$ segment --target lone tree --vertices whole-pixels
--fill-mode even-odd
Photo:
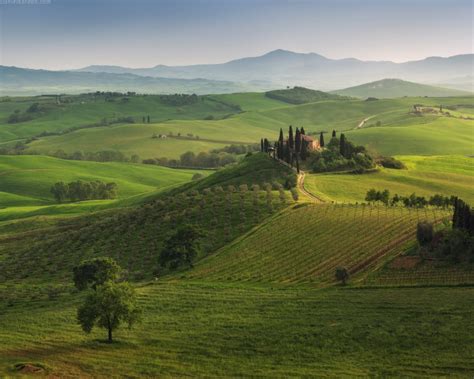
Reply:
[[[334,129],[332,132],[332,138],[336,138],[336,132]]]
[[[139,308],[135,291],[127,282],[117,283],[111,281],[107,281],[99,286],[87,296],[84,304],[78,308],[77,317],[78,321],[85,333],[90,333],[95,326],[107,329],[108,333],[108,343],[113,342],[112,334],[123,322],[127,323],[130,329],[139,319],[141,312]]]
[[[121,270],[120,266],[111,258],[101,257],[85,261],[73,268],[73,280],[76,288],[81,291],[89,288],[96,289],[96,287],[103,284],[108,281],[116,281],[119,277]]]
[[[344,268],[339,267],[339,268],[336,269],[335,275],[336,279],[342,283],[342,285],[346,285],[349,275],[348,271]]]
[[[200,249],[199,240],[203,235],[201,231],[190,225],[183,225],[178,229],[176,233],[169,238],[166,242],[163,250],[160,255],[159,262],[162,267],[168,267],[171,269],[175,269],[181,266],[186,265],[193,267],[192,263],[198,254]]]

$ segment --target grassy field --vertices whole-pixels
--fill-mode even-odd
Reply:
[[[450,155],[455,154],[474,155],[474,121],[443,117],[434,117],[430,116],[424,120],[429,122],[420,123],[416,120],[411,120],[409,124],[402,126],[380,127],[363,128],[355,131],[349,131],[346,136],[355,143],[366,146],[370,151],[379,153],[385,155]]]
[[[187,376],[210,377],[287,377],[291,376],[382,377],[470,377],[474,371],[474,332],[471,303],[474,292],[473,288],[438,288],[347,290],[337,288],[322,290],[291,286],[228,285],[202,282],[174,281],[142,286],[139,290],[141,303],[145,310],[143,322],[130,331],[125,328],[116,333],[117,342],[111,345],[104,344],[105,330],[96,330],[89,336],[84,335],[75,321],[75,308],[79,302],[79,296],[69,294],[48,300],[47,294],[38,294],[37,298],[28,302],[20,300],[0,309],[2,320],[0,331],[0,374],[13,375],[12,365],[21,362],[37,362],[49,368],[49,374],[55,376],[107,377],[116,376],[139,377],[180,377]]]
[[[50,132],[62,131],[74,127],[78,127],[97,123],[104,119],[112,121],[120,117],[133,117],[136,122],[141,122],[143,116],[150,116],[153,123],[160,122],[171,119],[203,119],[210,116],[218,119],[237,112],[235,108],[221,101],[216,101],[207,97],[199,97],[199,101],[193,104],[178,106],[169,105],[160,101],[159,96],[141,96],[120,97],[109,99],[104,96],[80,95],[78,96],[64,96],[58,105],[56,97],[48,97],[44,96],[21,98],[6,98],[10,101],[0,101],[0,138],[2,142],[35,136],[45,131]],[[11,124],[7,122],[8,117],[16,110],[23,112],[34,103],[39,103],[45,110],[36,115],[34,119],[26,122]],[[124,97],[129,99],[123,102]]]
[[[55,216],[60,215],[76,215],[102,209],[129,205],[135,202],[140,202],[145,197],[158,192],[190,181],[193,175],[198,172],[206,176],[210,171],[181,170],[138,164],[111,162],[105,163],[65,160],[42,156],[0,156],[0,221],[43,215]],[[51,186],[58,181],[70,182],[75,180],[114,182],[118,184],[118,198],[114,200],[87,201],[76,203],[57,204],[50,192]]]
[[[136,195],[154,191],[190,181],[192,176],[196,173],[207,174],[209,171],[204,171],[173,169],[157,166],[127,163],[110,162],[104,163],[66,160],[42,156],[0,156],[0,191],[29,199],[36,199],[37,204],[51,204],[56,202],[50,192],[51,185],[59,181],[69,182],[74,180],[114,182],[118,184],[118,198],[121,199]],[[4,206],[12,205],[0,197],[0,203]]]
[[[327,201],[348,202],[363,202],[368,190],[372,188],[379,190],[388,189],[392,195],[397,194],[407,196],[414,192],[419,195],[429,197],[437,193],[447,196],[456,195],[470,203],[474,202],[474,194],[472,190],[474,182],[473,158],[461,156],[397,156],[408,168],[400,170],[381,168],[378,172],[359,175],[355,174],[306,174],[305,179],[305,188],[319,197]]]
[[[279,102],[255,93],[251,94],[219,95],[217,99],[238,105],[245,111],[222,119],[210,120],[191,120],[176,114],[173,120],[160,121],[153,117],[152,124],[127,124],[81,130],[59,136],[54,136],[42,138],[29,144],[29,150],[47,153],[62,149],[69,153],[76,151],[96,151],[110,149],[121,151],[129,155],[136,154],[143,158],[166,157],[175,158],[185,151],[201,152],[233,143],[256,143],[264,136],[271,140],[277,137],[278,130],[292,124],[296,126],[304,126],[307,132],[329,132],[333,130],[344,131],[350,130],[349,137],[356,142],[384,154],[472,154],[474,121],[429,114],[422,116],[417,116],[411,113],[413,105],[421,103],[432,106],[469,103],[473,98],[413,98],[389,99],[374,101],[350,100],[328,100],[300,105],[292,105]],[[191,138],[169,138],[165,140],[151,139],[153,134],[170,134],[185,136],[192,134]],[[357,128],[363,119],[371,118],[361,129]],[[377,123],[381,122],[381,127],[366,127]]]

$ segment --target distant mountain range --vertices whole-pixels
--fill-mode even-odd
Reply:
[[[117,66],[89,66],[78,70],[89,72],[106,72],[118,74],[126,73],[144,76],[189,79],[200,78],[248,83],[255,85],[274,86],[290,86],[299,85],[324,90],[333,90],[361,84],[387,78],[394,78],[425,83],[448,83],[453,79],[465,76],[473,76],[474,54],[458,55],[446,58],[440,57],[431,57],[421,60],[402,63],[396,63],[388,61],[362,61],[354,58],[338,59],[330,59],[315,53],[299,53],[283,50],[275,50],[264,55],[256,57],[243,58],[220,64],[207,64],[184,66],[169,66],[159,65],[149,68],[129,68]]]
[[[68,93],[72,94],[99,91],[115,91],[122,92],[133,91],[141,93],[193,93],[200,94],[240,92],[260,88],[233,82],[202,79],[183,79],[148,77],[131,74],[120,74],[97,72],[60,71],[36,70],[13,67],[0,66],[0,95],[30,95],[47,94]]]
[[[37,70],[0,66],[0,93],[12,95],[65,92],[72,93],[95,91],[134,91],[144,93],[224,93],[244,91],[264,91],[286,87],[301,86],[326,91],[355,86],[388,78],[395,78],[428,84],[439,83],[447,87],[473,91],[473,78],[474,54],[458,55],[446,58],[438,57],[430,57],[422,60],[399,63],[384,61],[363,61],[352,58],[342,59],[330,59],[314,53],[305,54],[282,50],[276,50],[261,56],[238,59],[226,63],[183,66],[169,66],[159,65],[149,68],[131,68],[116,66],[89,66],[78,70],[64,71]]]
[[[372,97],[381,98],[392,98],[408,96],[415,96],[442,97],[472,95],[472,92],[462,91],[454,89],[433,86],[410,82],[398,79],[385,79],[352,87],[340,90],[332,91],[332,93],[346,96],[364,98]]]

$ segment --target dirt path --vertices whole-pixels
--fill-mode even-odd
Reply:
[[[299,176],[298,174],[297,182],[297,186],[300,191],[312,201],[315,202],[319,203],[323,203],[324,201],[310,192],[305,189],[304,185],[305,173],[301,170]]]
[[[356,128],[357,129],[362,128],[367,121],[375,117],[375,115],[371,115],[373,116],[370,116],[364,119],[360,122]]]
[[[296,184],[297,189],[307,197],[310,201],[320,203],[324,203],[324,200],[323,200],[306,190],[304,186],[305,172],[301,170],[300,169],[300,172],[297,176],[297,186]],[[278,162],[283,165],[288,167],[294,171],[296,172],[296,168],[290,165],[284,161],[277,159]]]

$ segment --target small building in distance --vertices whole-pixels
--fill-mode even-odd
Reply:
[[[318,150],[321,148],[319,139],[314,139],[313,137],[306,135],[302,135],[302,140],[307,144],[308,150],[309,151],[313,151]]]

